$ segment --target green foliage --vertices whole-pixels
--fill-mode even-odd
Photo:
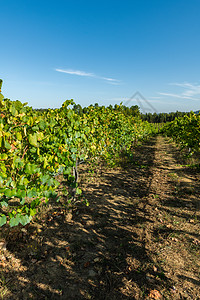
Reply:
[[[0,227],[7,223],[11,226],[25,225],[31,221],[33,217],[37,212],[42,203],[48,203],[50,196],[57,201],[56,191],[60,185],[55,176],[62,173],[68,184],[69,189],[75,189],[75,196],[81,197],[81,189],[77,187],[76,177],[72,172],[77,166],[77,162],[92,158],[101,157],[112,164],[122,151],[129,152],[134,142],[144,139],[157,130],[154,125],[147,122],[143,122],[137,115],[137,107],[133,108],[135,115],[125,113],[124,106],[116,106],[115,108],[107,107],[91,106],[87,108],[87,113],[83,113],[79,106],[75,106],[76,109],[69,108],[74,105],[73,100],[66,100],[60,109],[37,111],[18,101],[11,101],[8,99],[0,99],[0,201],[2,209],[7,208],[0,216]],[[64,186],[65,194],[70,195]],[[69,197],[67,202],[71,202]]]
[[[173,140],[174,140],[180,144],[182,149],[186,147],[189,151],[191,156],[194,152],[199,152],[200,150],[200,114],[198,114],[190,113],[190,114],[183,117],[176,118],[175,120],[167,124],[163,127],[162,132],[166,134],[168,136],[173,138]]]
[[[165,123],[170,122],[174,120],[178,117],[183,117],[185,115],[189,115],[190,113],[175,111],[177,112],[163,113],[151,113],[141,114],[141,117],[143,121],[147,121],[151,123]]]

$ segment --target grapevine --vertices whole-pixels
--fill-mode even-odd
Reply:
[[[131,151],[132,144],[136,141],[142,140],[157,130],[154,124],[149,124],[147,121],[143,122],[140,117],[126,116],[123,112],[122,106],[118,106],[116,110],[111,107],[87,107],[87,113],[81,115],[75,112],[71,107],[76,104],[71,100],[66,100],[60,109],[48,109],[41,113],[24,104],[19,101],[12,101],[8,99],[4,99],[3,95],[0,93],[0,198],[1,211],[0,218],[0,226],[8,224],[12,227],[20,224],[24,226],[29,223],[38,211],[40,206],[44,203],[48,204],[49,199],[53,197],[58,201],[57,192],[60,183],[57,179],[57,175],[61,174],[66,180],[68,187],[72,190],[71,199],[74,199],[77,194],[81,194],[81,190],[78,188],[76,175],[78,163],[87,159],[99,157],[107,161],[112,161],[118,156],[121,151]]]

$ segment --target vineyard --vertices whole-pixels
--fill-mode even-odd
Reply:
[[[71,107],[75,103],[71,100],[65,101],[60,109],[48,110],[42,113],[34,111],[32,108],[18,101],[11,101],[8,99],[1,99],[0,106],[0,144],[1,148],[0,159],[0,166],[1,170],[0,181],[0,189],[1,205],[5,212],[1,214],[0,221],[0,227],[9,222],[11,227],[20,224],[25,225],[30,222],[40,205],[47,204],[50,197],[54,197],[59,202],[56,192],[60,184],[56,176],[62,174],[66,182],[63,192],[68,195],[68,202],[71,203],[75,197],[81,194],[81,190],[77,186],[76,174],[79,163],[83,162],[89,159],[96,159],[101,158],[111,164],[115,162],[122,153],[130,153],[133,144],[145,139],[157,131],[156,126],[147,122],[143,122],[138,118],[128,117],[124,115],[119,106],[117,111],[110,108],[101,107],[97,108],[88,108],[87,114],[80,116],[73,111]]]
[[[122,105],[108,106],[89,106],[83,113],[79,113],[73,100],[66,100],[60,109],[34,110],[25,103],[6,99],[0,94],[0,227],[0,295],[2,299],[96,299],[137,299],[199,299],[199,260],[200,248],[199,231],[200,209],[199,202],[200,186],[199,182],[200,116],[192,113],[177,118],[165,124],[156,124],[143,121],[140,114],[127,114]],[[191,168],[185,162],[184,153],[189,159],[196,155],[197,163]]]
[[[180,118],[177,118],[173,121],[167,124],[163,129],[163,133],[164,133],[168,136],[173,138],[173,140],[180,144],[182,150],[183,149],[185,148],[189,150],[190,155],[192,155],[195,153],[199,153],[200,151],[200,114],[197,115],[193,113],[189,114],[191,115],[186,115]]]

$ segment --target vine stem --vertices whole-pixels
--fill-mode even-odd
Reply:
[[[23,159],[28,149],[27,150],[28,146],[26,146],[23,153],[22,158]]]

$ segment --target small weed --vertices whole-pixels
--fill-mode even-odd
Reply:
[[[8,291],[6,279],[3,274],[1,274],[0,279],[0,284],[1,288],[0,289],[0,293],[1,299],[3,299],[5,295],[6,295]]]
[[[88,173],[93,175],[94,174],[94,170],[89,170]]]
[[[159,273],[157,273],[156,277],[162,279],[162,280],[166,279],[166,277],[163,271]]]
[[[168,176],[174,180],[178,180],[179,176],[175,173],[169,173]]]
[[[198,254],[200,249],[200,248],[199,244],[191,243],[189,247],[190,252],[194,254]]]
[[[148,166],[146,165],[140,165],[139,167],[142,169],[148,168]]]
[[[177,221],[173,221],[173,224],[179,224],[181,222]]]

